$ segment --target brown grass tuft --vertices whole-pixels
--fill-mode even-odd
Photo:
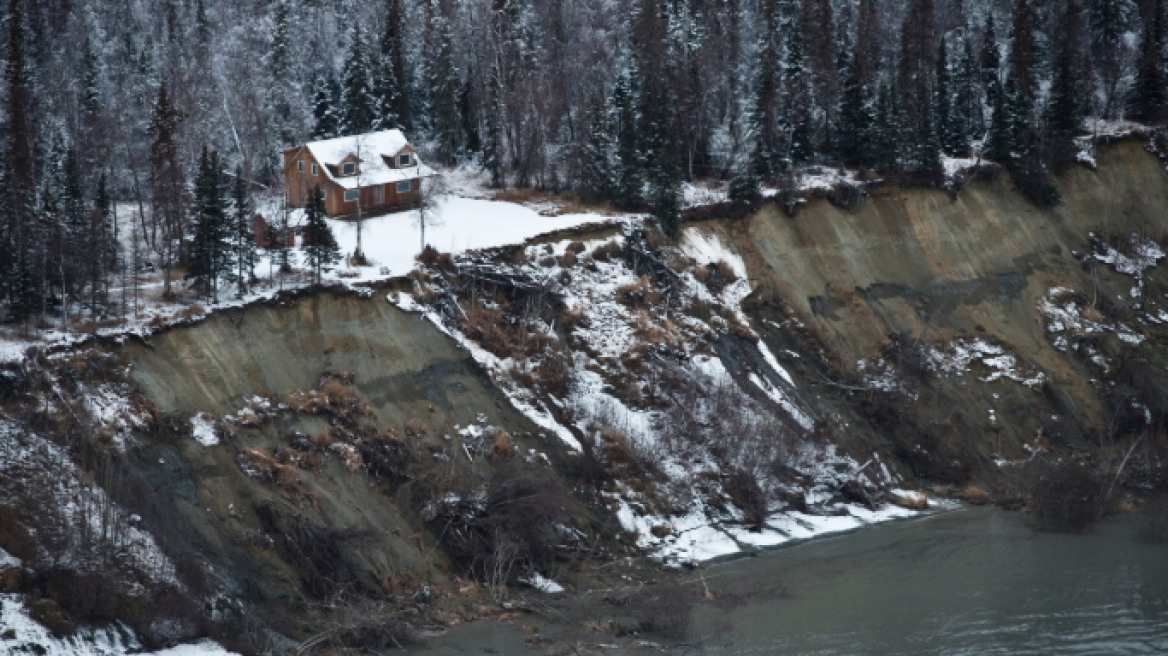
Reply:
[[[985,491],[975,486],[970,485],[959,492],[955,497],[972,505],[984,505],[988,504],[990,500]]]

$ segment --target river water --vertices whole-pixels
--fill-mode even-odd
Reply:
[[[1142,539],[1133,515],[1108,519],[1087,536],[1033,532],[1028,516],[986,508],[978,508],[910,521],[892,523],[705,568],[701,574],[717,601],[696,606],[688,646],[670,652],[694,654],[952,654],[1168,654],[1168,545]],[[492,622],[476,622],[437,641],[423,653],[558,653],[567,643],[519,652],[524,639],[512,628]]]

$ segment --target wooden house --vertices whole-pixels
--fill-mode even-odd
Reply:
[[[434,175],[433,171],[420,162],[417,153],[398,129],[312,142],[284,151],[284,176],[288,203],[294,207],[303,207],[312,188],[319,185],[324,192],[325,213],[335,217],[377,214],[413,206],[420,200],[420,184],[422,179]]]

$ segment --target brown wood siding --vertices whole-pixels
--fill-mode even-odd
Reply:
[[[344,202],[344,189],[329,179],[323,168],[324,164],[316,161],[307,147],[289,150],[284,153],[284,176],[289,205],[293,207],[303,207],[306,203],[308,191],[318,183],[325,192],[325,212],[331,216],[354,214],[357,210],[357,201]],[[361,188],[361,208],[363,214],[375,213],[418,202],[420,197],[418,180],[411,180],[412,191],[403,193],[396,192],[396,183],[382,185],[383,195],[381,201],[375,200],[374,187]],[[413,148],[407,146],[401,153],[410,153],[416,159],[417,155]],[[303,173],[298,172],[298,161],[304,161],[305,169]],[[317,176],[312,175],[312,164],[318,164]]]
[[[321,164],[315,160],[308,148],[300,148],[284,152],[284,176],[289,205],[293,207],[303,207],[307,200],[308,191],[314,186],[318,184],[326,191],[326,196],[331,196],[333,184],[326,175]],[[304,161],[304,172],[300,173],[298,167],[300,161]],[[312,175],[312,164],[317,164],[317,175]],[[326,212],[330,198],[326,197]]]

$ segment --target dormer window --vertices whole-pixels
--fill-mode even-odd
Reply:
[[[411,156],[408,154],[403,154],[399,156],[399,167],[406,167],[410,166],[411,162]]]
[[[304,161],[299,159],[298,164],[298,172],[303,174],[304,170]]]
[[[347,162],[342,165],[342,174],[346,176],[354,175],[356,172],[356,167],[355,163]]]

